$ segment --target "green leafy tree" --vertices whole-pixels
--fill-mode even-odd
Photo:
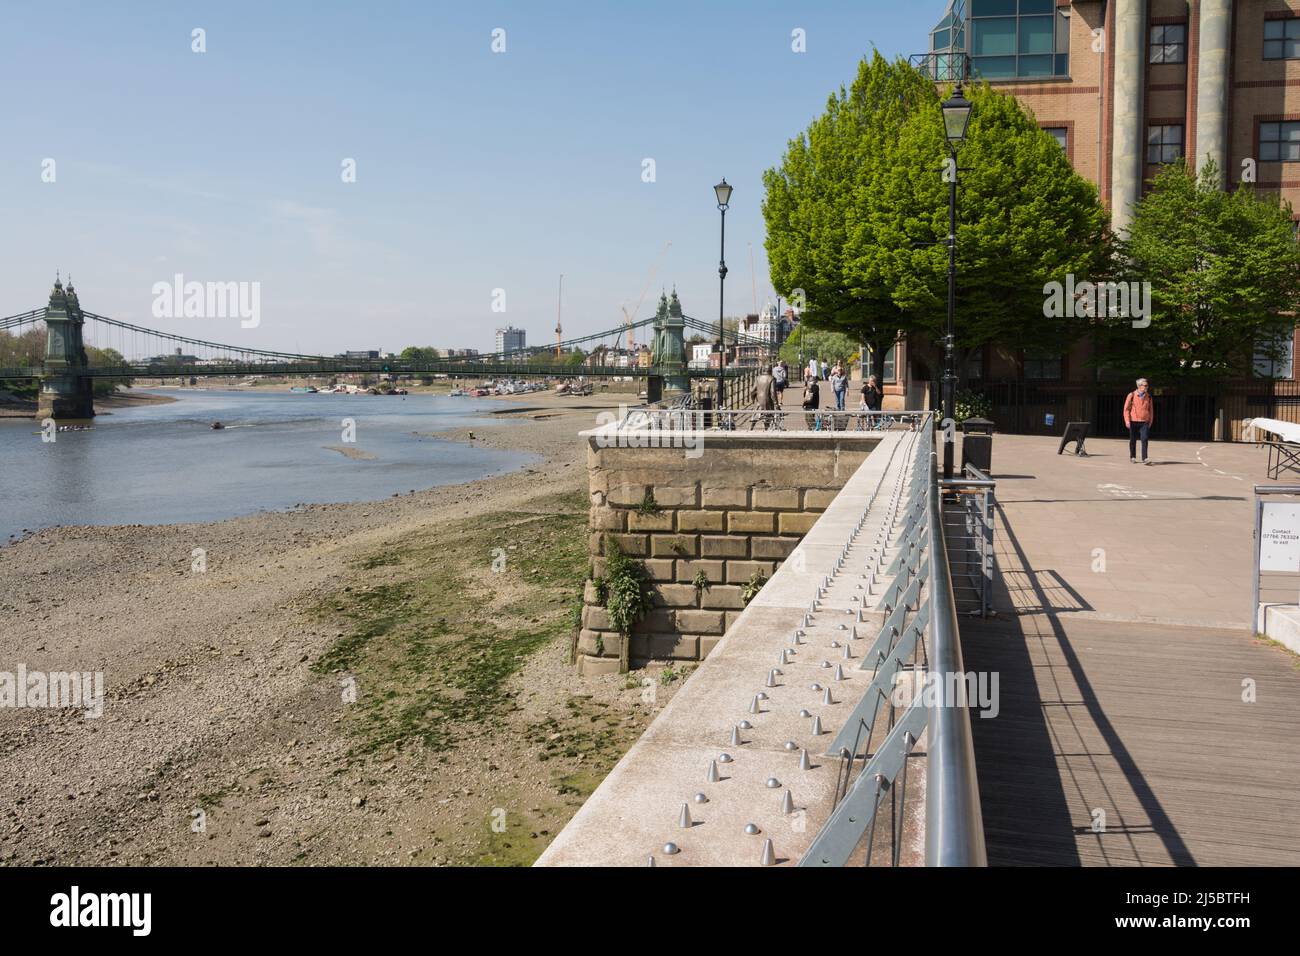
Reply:
[[[126,364],[126,360],[117,350],[110,348],[98,348],[91,346],[85,346],[88,365],[102,367],[121,366]],[[111,394],[120,387],[130,387],[133,383],[133,379],[129,377],[112,379],[97,377],[92,380],[92,391],[94,396],[101,396]]]
[[[859,352],[859,345],[855,340],[840,332],[805,328],[805,324],[801,322],[799,326],[780,348],[779,357],[784,360],[791,366],[792,372],[797,369],[801,363],[806,365],[808,359],[814,356],[827,361],[850,360]]]
[[[829,98],[825,112],[814,120],[805,133],[790,141],[780,166],[764,172],[765,198],[762,209],[767,227],[766,247],[774,288],[801,307],[801,322],[815,329],[837,330],[874,347],[877,375],[883,374],[885,352],[912,322],[893,295],[884,273],[886,261],[880,254],[879,216],[883,180],[892,172],[901,132],[908,118],[920,110],[937,111],[938,95],[929,79],[900,59],[890,62],[877,52],[860,63],[857,77],[847,91],[843,87]]]
[[[1094,186],[1073,170],[1064,151],[1014,97],[983,85],[966,92],[973,105],[967,136],[957,156],[958,205],[955,346],[960,385],[971,351],[988,343],[1061,353],[1088,330],[1088,318],[1046,318],[1044,286],[1073,274],[1078,281],[1096,281],[1108,274],[1108,217]],[[875,259],[867,276],[889,289],[893,300],[933,341],[940,342],[946,330],[950,175],[952,170],[938,101],[917,109],[907,121],[870,208],[877,245],[866,253]]]
[[[552,349],[537,351],[528,358],[528,364],[538,366],[577,366],[582,364],[586,357],[586,353],[579,349],[562,352],[558,357]]]
[[[1218,169],[1208,161],[1198,175],[1184,163],[1168,165],[1158,174],[1149,193],[1136,206],[1126,241],[1120,245],[1121,260],[1135,279],[1151,282],[1151,325],[1135,328],[1129,319],[1106,319],[1104,366],[1129,377],[1144,375],[1156,380],[1213,383],[1249,372],[1256,349],[1277,359],[1280,337],[1291,334],[1300,300],[1300,248],[1295,237],[1291,204],[1258,194],[1248,183],[1229,193],[1219,188]]]
[[[399,355],[399,358],[404,361],[415,362],[431,362],[440,359],[440,353],[438,349],[431,347],[420,347],[410,346],[403,349]]]

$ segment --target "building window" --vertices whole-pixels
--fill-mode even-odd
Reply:
[[[1044,131],[1053,137],[1062,149],[1068,151],[1068,127],[1045,127]]]
[[[1274,59],[1293,59],[1300,58],[1300,18],[1290,18],[1265,20],[1264,25],[1264,45],[1263,58],[1267,60]]]
[[[896,384],[897,380],[896,373],[896,358],[897,346],[891,346],[886,353],[884,360],[882,384]],[[874,349],[868,344],[866,350],[866,356],[865,375],[873,374],[874,362]]]
[[[1294,332],[1286,332],[1278,336],[1273,349],[1265,348],[1256,350],[1254,357],[1254,369],[1256,376],[1268,378],[1287,379],[1293,378]]]
[[[1186,24],[1171,24],[1169,25],[1155,25],[1151,27],[1149,50],[1149,62],[1153,64],[1178,64],[1186,62]]]
[[[1055,0],[969,0],[969,51],[973,71],[984,79],[1001,79],[1068,76],[1069,44],[1069,8],[1057,8]],[[939,52],[942,46],[935,41],[950,37],[944,30],[946,23],[942,22],[932,35],[932,51]]]
[[[1028,380],[1060,380],[1062,376],[1062,357],[1049,351],[1037,350],[1025,350],[1023,362],[1024,378]]]
[[[983,369],[983,348],[975,348],[968,356],[966,362],[966,376],[969,381],[980,381],[984,378]]]
[[[1259,143],[1259,157],[1261,161],[1300,161],[1300,122],[1265,122],[1260,124]]]
[[[1162,164],[1174,162],[1183,157],[1183,125],[1154,125],[1149,127],[1147,163],[1152,164]]]

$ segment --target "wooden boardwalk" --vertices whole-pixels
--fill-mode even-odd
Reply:
[[[1247,619],[1251,541],[1250,469],[1260,463],[1254,448],[1231,445],[1159,445],[1156,468],[1133,467],[1121,442],[1089,441],[1092,458],[1057,457],[1055,443],[1022,436],[998,436],[995,446],[997,487],[995,622],[962,620],[966,668],[999,672],[1001,712],[996,719],[972,718],[989,860],[993,865],[1300,865],[1300,670],[1289,653],[1255,640],[1246,629],[1194,625]],[[1242,697],[1253,686],[1254,703]]]
[[[1244,631],[1071,620],[1064,616],[1032,615],[992,624],[963,625],[966,668],[1000,673],[1001,713],[995,719],[972,719],[990,865],[1300,865],[1300,671],[1287,653],[1254,640]],[[1243,701],[1245,680],[1254,681],[1255,702]],[[1105,823],[1103,832],[1092,831],[1095,817]]]

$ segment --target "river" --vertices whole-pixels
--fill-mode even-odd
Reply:
[[[97,417],[91,430],[58,433],[56,442],[42,442],[39,426],[34,420],[0,419],[0,544],[21,533],[57,525],[152,524],[214,520],[300,504],[376,500],[398,493],[479,479],[522,467],[532,456],[428,437],[431,432],[489,423],[488,413],[503,406],[490,400],[428,396],[382,396],[203,390],[163,390],[176,402],[113,410]],[[355,422],[355,441],[346,441],[346,418]],[[227,427],[213,430],[211,422],[220,421]]]

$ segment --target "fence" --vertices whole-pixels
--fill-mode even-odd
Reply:
[[[994,518],[996,482],[973,465],[966,464],[963,476],[939,482],[944,491],[944,530],[953,578],[953,588],[960,610],[970,610],[985,618],[991,612],[994,565]]]
[[[888,582],[877,607],[886,617],[872,645],[857,666],[872,673],[871,683],[827,751],[840,759],[832,813],[801,860],[800,866],[843,866],[856,857],[865,838],[864,863],[898,866],[910,822],[907,800],[908,765],[922,734],[926,734],[925,863],[932,866],[983,866],[986,859],[969,715],[964,696],[934,700],[926,685],[953,686],[953,676],[964,678],[955,600],[950,575],[933,448],[933,420],[928,416],[919,432],[914,461],[890,500],[876,539],[877,566],[864,576]],[[888,813],[889,845],[878,848],[876,836],[882,811]],[[900,678],[912,677],[911,700],[900,700]],[[870,503],[854,535],[861,533],[871,509]],[[896,552],[886,567],[884,557],[886,547]]]
[[[1124,383],[1075,383],[1026,380],[972,381],[966,388],[985,397],[991,405],[989,417],[1002,433],[1060,435],[1066,421],[1090,421],[1090,434],[1105,437],[1124,437],[1123,404],[1132,387]],[[1300,423],[1300,381],[1262,379],[1230,382],[1215,390],[1212,386],[1154,386],[1155,419],[1162,439],[1206,441],[1214,440],[1216,419],[1222,411],[1227,429],[1224,438],[1244,441],[1244,421],[1258,416]],[[932,403],[939,403],[938,385],[933,385]]]

